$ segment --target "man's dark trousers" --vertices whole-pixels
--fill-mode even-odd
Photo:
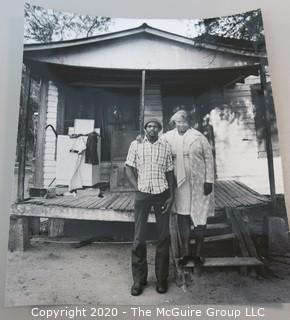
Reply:
[[[146,236],[148,216],[153,206],[156,220],[158,237],[157,242],[155,261],[155,272],[157,281],[162,281],[167,279],[169,271],[169,247],[170,243],[169,230],[169,212],[165,213],[161,213],[162,209],[161,209],[169,195],[169,191],[167,189],[165,192],[158,194],[153,194],[137,192],[135,198],[135,231],[132,252],[132,270],[134,283],[144,283],[147,279],[148,270],[147,257]]]

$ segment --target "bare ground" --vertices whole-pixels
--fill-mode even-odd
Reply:
[[[150,244],[148,248],[149,275],[148,284],[141,296],[133,298],[130,294],[131,281],[130,256],[131,244],[119,244],[97,243],[84,247],[76,249],[69,244],[39,242],[34,244],[27,252],[13,252],[8,254],[6,295],[6,306],[39,305],[96,304],[109,304],[126,305],[130,304],[147,305],[222,304],[252,304],[290,302],[290,265],[273,263],[270,268],[283,279],[272,277],[267,279],[241,275],[237,269],[205,269],[200,276],[195,274],[190,285],[185,290],[176,286],[172,278],[172,271],[170,277],[168,293],[161,295],[155,291],[154,260],[154,245]]]

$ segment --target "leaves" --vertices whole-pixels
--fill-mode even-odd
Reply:
[[[95,17],[87,15],[78,15],[74,13],[65,13],[31,5],[26,2],[24,15],[25,19],[24,37],[26,42],[46,42],[57,41],[80,38],[81,37],[89,37],[101,31],[106,31],[111,19],[106,17]]]
[[[262,18],[260,10],[254,10],[245,13],[229,16],[207,19],[203,20],[204,27],[206,32],[210,34],[239,39],[253,41],[259,41],[264,40],[264,35]]]

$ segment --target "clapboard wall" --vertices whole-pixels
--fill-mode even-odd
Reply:
[[[144,123],[150,118],[154,118],[158,119],[161,123],[163,122],[162,103],[161,96],[161,92],[160,85],[158,84],[152,84],[148,83],[145,87],[144,98],[144,106],[145,104],[144,113]]]
[[[218,179],[235,179],[243,182],[257,191],[262,193],[269,194],[269,186],[267,162],[267,158],[259,156],[259,151],[255,119],[257,106],[253,103],[255,94],[251,89],[251,85],[259,80],[253,77],[249,77],[243,84],[236,84],[229,88],[224,88],[223,92],[211,92],[210,98],[212,105],[217,106],[211,112],[210,116],[213,127],[215,139],[216,161],[217,175]],[[276,188],[278,193],[283,193],[283,180],[282,175],[281,160],[279,156],[275,156],[274,161]]]
[[[48,127],[45,132],[45,145],[44,152],[43,175],[43,184],[45,188],[50,184],[54,185],[53,181],[56,176],[56,163],[55,159],[56,145],[56,137],[51,127]],[[47,110],[46,125],[51,125],[56,129],[57,117],[58,93],[58,87],[50,80],[48,85],[47,104]]]
[[[213,127],[215,138],[216,159],[217,175],[218,179],[236,179],[246,184],[261,193],[269,193],[269,188],[267,162],[267,157],[259,157],[259,151],[256,128],[255,117],[255,107],[251,86],[257,79],[251,77],[243,84],[237,84],[228,88],[224,88],[223,92],[211,90],[209,103],[213,106],[217,106],[226,105],[226,108],[215,107],[211,112],[210,116]],[[50,127],[45,131],[45,143],[43,173],[43,184],[45,188],[52,182],[56,175],[55,148],[55,136]],[[144,121],[152,117],[159,119],[162,124],[162,105],[160,85],[148,83],[145,88],[144,105],[145,103]],[[46,125],[50,124],[56,128],[57,119],[58,89],[56,85],[50,81],[48,86],[47,109],[47,118]],[[281,163],[280,157],[276,155],[274,161],[276,188],[278,193],[284,193]],[[109,181],[111,166],[111,162],[105,162],[101,164],[101,181]]]

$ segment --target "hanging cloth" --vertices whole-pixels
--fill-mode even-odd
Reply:
[[[88,134],[88,136],[86,144],[85,159],[85,163],[96,165],[100,164],[99,163],[98,148],[98,136],[99,136],[96,132],[92,132]]]

